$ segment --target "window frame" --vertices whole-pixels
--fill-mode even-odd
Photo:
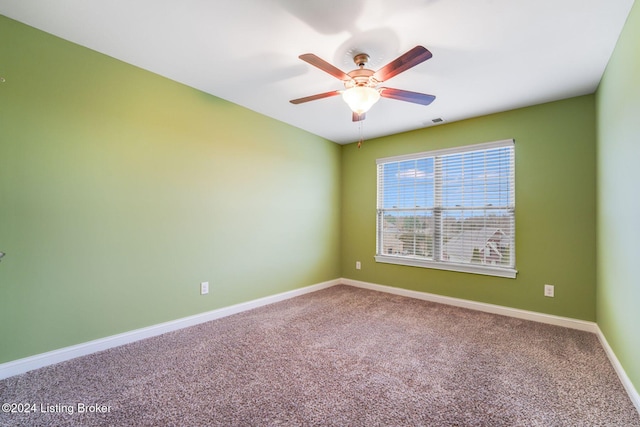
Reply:
[[[376,262],[417,267],[512,278],[516,278],[515,227],[515,141],[510,139],[491,142],[430,151],[376,159],[377,176],[376,195]],[[461,206],[459,210],[508,210],[510,214],[511,230],[509,252],[514,265],[505,267],[492,264],[460,263],[440,259],[443,245],[439,240],[444,233],[441,219],[442,212],[454,210],[450,207],[444,207],[441,199],[442,193],[442,174],[438,168],[444,156],[490,150],[507,147],[512,148],[510,161],[508,199],[507,206]],[[415,255],[392,255],[383,253],[383,235],[385,230],[381,223],[384,219],[384,213],[394,209],[381,206],[381,189],[384,179],[381,175],[381,165],[429,158],[433,158],[434,178],[433,188],[434,196],[433,207],[409,208],[397,208],[397,211],[433,212],[434,234],[432,247],[434,260]]]

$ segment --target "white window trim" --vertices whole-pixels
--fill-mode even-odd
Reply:
[[[383,255],[377,255],[374,257],[376,262],[383,263],[435,269],[459,272],[492,276],[510,278],[516,278],[517,270],[508,268],[501,268],[488,265],[481,267],[473,265],[438,262],[408,257],[391,257]]]
[[[442,156],[450,154],[457,154],[465,151],[486,150],[516,145],[514,139],[507,139],[492,142],[482,143],[471,145],[461,146],[450,148],[409,154],[376,159],[376,164],[394,162],[399,162],[405,160],[410,160],[421,157],[433,157]]]
[[[450,262],[433,261],[409,256],[389,256],[381,254],[374,257],[375,261],[381,263],[418,267],[475,274],[509,278],[516,278],[518,271],[514,268],[507,268],[488,265],[459,264]],[[411,160],[422,157],[433,157],[459,153],[467,151],[484,150],[509,146],[514,146],[516,142],[512,139],[491,142],[430,151],[390,157],[382,158],[376,160],[376,165],[392,162],[400,162],[404,160]],[[377,238],[379,231],[376,225],[376,253],[378,249],[378,243]],[[515,247],[513,247],[514,255],[515,257]]]

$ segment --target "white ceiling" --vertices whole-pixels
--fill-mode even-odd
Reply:
[[[297,58],[300,54],[312,52],[346,72],[354,69],[352,54],[364,52],[371,56],[369,68],[376,70],[418,44],[432,51],[433,58],[385,82],[385,86],[436,95],[436,99],[429,107],[383,98],[368,112],[362,131],[366,139],[433,125],[434,117],[452,121],[595,92],[634,0],[201,0],[0,0],[0,14],[243,106],[341,144],[359,140],[359,124],[351,121],[351,112],[339,96],[297,105],[290,104],[288,100],[343,88],[340,81]]]

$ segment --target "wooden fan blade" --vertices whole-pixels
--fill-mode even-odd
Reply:
[[[321,99],[338,95],[342,92],[337,90],[335,91],[327,92],[310,96],[305,97],[296,99],[289,101],[293,104],[299,104],[315,100]]]
[[[335,77],[340,80],[345,81],[351,80],[351,77],[336,67],[313,54],[309,53],[298,56],[299,58],[308,63]]]
[[[432,57],[431,52],[422,46],[417,46],[407,52],[374,73],[373,77],[380,82],[385,81],[423,62]]]
[[[355,122],[364,120],[366,117],[366,113],[359,114],[354,112],[352,114],[352,121]]]
[[[424,105],[428,105],[434,101],[436,97],[432,95],[391,88],[381,88],[380,93],[382,98],[383,97],[404,101]]]

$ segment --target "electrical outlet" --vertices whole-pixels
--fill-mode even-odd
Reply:
[[[547,297],[554,297],[554,285],[546,284],[544,286],[544,296]]]
[[[203,295],[208,294],[209,290],[209,282],[201,282],[200,287],[200,294]]]
[[[360,261],[356,261],[356,269],[359,270],[361,269],[361,263]]]

